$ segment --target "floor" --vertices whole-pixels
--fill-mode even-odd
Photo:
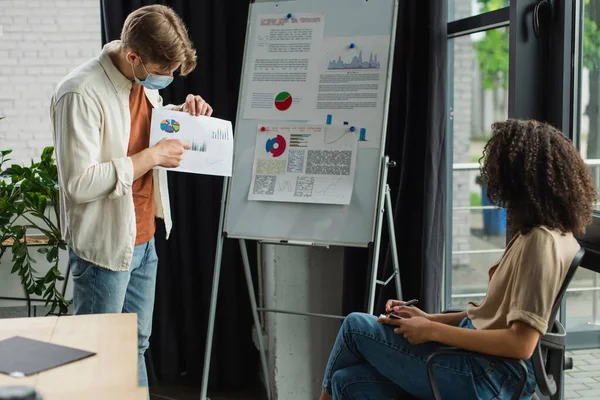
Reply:
[[[159,388],[150,388],[150,400],[200,400],[200,389],[194,388],[195,389],[180,387],[163,387]],[[229,393],[209,393],[210,400],[261,400],[266,397],[260,395],[257,391],[247,392]]]
[[[577,399],[578,400],[596,400],[600,399],[600,349],[588,349],[584,350],[578,350],[570,352],[570,356],[574,357],[574,370],[566,372],[565,391],[565,400]]]

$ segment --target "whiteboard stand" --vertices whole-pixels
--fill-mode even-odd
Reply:
[[[389,157],[385,156],[383,160],[383,169],[380,185],[375,242],[371,270],[370,290],[368,300],[368,313],[373,315],[377,285],[387,286],[394,278],[398,299],[402,299],[401,279],[399,269],[399,262],[396,242],[392,204],[389,184],[387,182],[388,170],[396,165],[394,161],[390,161]],[[225,238],[223,231],[225,211],[227,199],[227,188],[229,179],[224,177],[216,251],[209,312],[209,317],[206,341],[201,392],[201,400],[210,400],[207,396],[210,365],[214,332],[214,327],[222,258],[223,245]],[[245,239],[239,239],[240,248],[251,307],[254,326],[258,333],[257,338],[262,371],[267,389],[267,399],[271,400],[272,394],[265,346],[259,312],[267,312],[314,317],[338,319],[344,320],[345,316],[300,312],[276,309],[258,308]],[[387,212],[389,239],[393,263],[393,274],[384,281],[377,279],[379,268],[379,254],[381,247],[381,239],[384,216]]]
[[[214,331],[214,326],[221,268],[223,243],[225,238],[223,232],[226,198],[229,178],[225,177],[223,181],[223,189],[220,213],[214,268],[211,296],[209,310],[209,318],[207,332],[203,370],[201,392],[201,400],[210,400],[207,396],[208,390],[208,381]],[[251,305],[254,323],[258,330],[262,328],[258,314],[253,282],[249,262],[246,245],[244,240],[240,239],[240,246],[249,294]],[[268,400],[271,400],[271,386],[268,372],[265,348],[264,346],[262,332],[258,336],[258,342],[265,383],[267,387],[267,394]]]
[[[368,313],[373,314],[377,285],[388,285],[394,278],[399,299],[402,298],[390,189],[387,183],[388,168],[395,166],[384,153],[393,66],[398,8],[398,0],[367,1],[363,0],[298,0],[294,1],[252,0],[250,4],[239,96],[234,143],[234,163],[232,177],[224,179],[220,218],[218,230],[201,391],[201,400],[207,400],[208,384],[224,238],[238,239],[242,255],[243,266],[252,309],[253,322],[258,333],[257,339],[268,400],[273,397],[259,312],[271,312],[314,317],[345,319],[341,316],[261,308],[257,304],[245,240],[255,240],[261,243],[309,246],[369,247],[373,252],[370,262],[371,273],[368,291]],[[290,12],[336,16],[325,20],[324,39],[346,37],[380,36],[389,41],[388,51],[380,50],[387,59],[386,92],[379,98],[378,117],[384,122],[381,131],[381,140],[377,148],[359,148],[351,205],[347,207],[320,207],[313,204],[248,201],[248,189],[251,182],[258,125],[270,122],[245,117],[246,100],[250,98],[249,83],[253,75],[253,50],[258,46],[259,38],[256,33],[261,15],[286,15]],[[394,274],[385,280],[378,280],[379,258],[385,213],[387,218]],[[265,215],[271,220],[278,223],[265,223]]]
[[[380,184],[380,190],[378,200],[378,212],[371,272],[370,287],[368,302],[368,313],[373,315],[374,309],[377,284],[387,286],[394,277],[395,279],[396,291],[398,299],[402,299],[402,293],[398,254],[397,249],[390,187],[387,181],[389,168],[393,168],[397,165],[394,161],[390,161],[389,156],[383,158],[382,172],[383,171]],[[387,210],[387,218],[389,237],[389,245],[391,249],[393,265],[393,273],[386,281],[377,280],[378,276],[379,256],[381,248],[381,240],[384,216]]]

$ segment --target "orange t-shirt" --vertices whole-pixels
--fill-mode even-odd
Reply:
[[[135,211],[137,232],[135,245],[143,244],[151,240],[155,232],[155,210],[153,176],[153,171],[151,170],[133,182],[132,188]],[[134,155],[148,148],[150,139],[150,134],[151,114],[152,106],[147,99],[142,86],[134,81],[130,94],[129,103],[131,118],[131,123],[130,136],[128,148],[128,156]]]

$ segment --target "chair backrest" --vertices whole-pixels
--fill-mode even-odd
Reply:
[[[563,326],[556,318],[559,309],[566,293],[566,291],[576,272],[585,254],[585,250],[582,247],[576,254],[572,261],[554,302],[549,321],[548,330],[547,334],[541,337],[531,359],[532,361],[538,389],[544,395],[554,398],[562,388],[562,376],[565,365],[566,332]]]
[[[569,267],[569,269],[560,288],[554,303],[552,309],[549,321],[549,327],[551,328],[553,323],[556,319],[557,314],[567,290],[567,289],[575,274],[577,269],[580,265],[583,258],[585,254],[585,250],[581,247],[575,255]]]

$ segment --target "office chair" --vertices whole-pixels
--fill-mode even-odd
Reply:
[[[582,260],[586,250],[581,248],[573,259],[553,305],[549,321],[554,321],[546,334],[541,337],[531,357],[539,393],[545,396],[549,396],[551,400],[560,400],[563,390],[563,371],[573,369],[573,359],[565,356],[566,340],[566,332],[564,327],[556,318],[560,306],[565,295],[566,290]],[[528,371],[525,362],[521,360],[506,358],[471,352],[455,348],[444,348],[430,355],[427,361],[427,370],[431,388],[436,400],[442,400],[438,385],[435,379],[433,368],[433,360],[440,356],[477,356],[493,361],[500,361],[509,362],[517,366],[521,372],[519,383],[511,399],[517,400],[521,397],[527,378]],[[537,399],[538,395],[534,394],[533,399]]]

